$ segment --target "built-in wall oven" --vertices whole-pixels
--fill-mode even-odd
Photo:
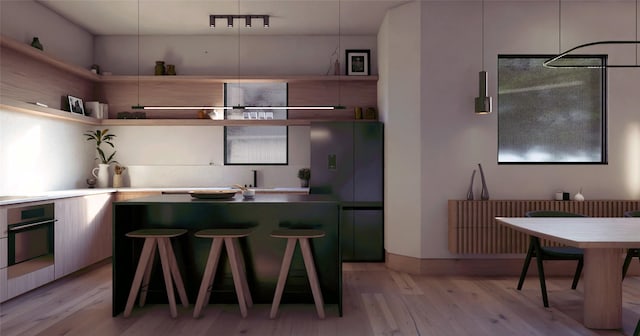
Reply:
[[[9,276],[22,274],[52,265],[54,261],[54,225],[55,221],[54,210],[54,203],[44,203],[46,204],[30,205],[17,207],[7,209],[8,239],[8,258]]]

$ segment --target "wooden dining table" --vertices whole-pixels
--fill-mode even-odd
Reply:
[[[640,218],[617,218],[551,217],[523,218],[501,217],[495,217],[498,222],[516,230],[534,236],[567,245],[584,249],[583,285],[584,289],[584,325],[589,328],[596,329],[620,329],[622,325],[622,271],[623,255],[627,248],[640,248]]]

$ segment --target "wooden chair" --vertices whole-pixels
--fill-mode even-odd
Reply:
[[[324,319],[325,315],[323,299],[319,283],[309,242],[309,239],[316,238],[320,238],[325,236],[325,232],[319,230],[305,229],[285,229],[281,230],[275,230],[271,233],[271,237],[288,239],[285,252],[283,259],[270,314],[271,319],[276,317],[278,309],[288,274],[297,241],[300,242],[300,249],[302,253],[306,270],[313,296],[317,312],[320,319]]]
[[[569,247],[552,247],[542,246],[538,237],[530,236],[530,243],[518,284],[517,289],[521,291],[532,257],[536,257],[539,279],[544,307],[549,307],[543,263],[544,260],[577,260],[578,264],[574,276],[571,289],[576,289],[583,267],[583,250],[579,248]],[[530,211],[525,214],[526,217],[586,217],[582,215],[568,212],[556,211]]]
[[[145,240],[132,285],[125,308],[123,317],[129,317],[139,291],[141,290],[139,304],[140,307],[144,306],[146,300],[152,267],[154,262],[155,252],[156,245],[158,247],[169,303],[172,318],[177,318],[177,311],[173,283],[174,280],[182,303],[184,307],[188,307],[188,300],[183,282],[180,273],[170,239],[185,234],[188,230],[180,229],[142,229],[127,233],[125,236],[135,238],[144,238]]]
[[[241,314],[244,319],[247,315],[247,306],[251,307],[253,303],[246,276],[245,264],[243,260],[239,246],[238,238],[246,237],[252,233],[252,229],[242,228],[236,229],[208,229],[199,231],[195,233],[196,237],[212,239],[212,243],[195,306],[193,317],[198,319],[203,308],[209,301],[210,296],[223,245],[225,245],[228,257]]]
[[[627,250],[627,254],[624,261],[623,266],[623,280],[625,277],[631,262],[634,257],[638,257],[638,258],[640,262],[640,248],[631,248]],[[640,210],[636,210],[638,211],[628,211],[624,213],[625,218],[626,217],[640,217]]]

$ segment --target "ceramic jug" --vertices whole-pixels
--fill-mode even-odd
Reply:
[[[97,180],[97,187],[100,188],[105,188],[109,186],[109,165],[107,164],[99,164],[99,167],[97,167],[92,170],[92,174]]]

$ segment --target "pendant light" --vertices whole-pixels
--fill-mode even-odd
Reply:
[[[488,76],[486,71],[483,70],[479,72],[479,96],[475,98],[475,114],[488,114],[492,112],[492,98],[488,94]],[[485,66],[484,59],[484,0],[482,0],[481,30],[481,34],[482,56],[481,55],[482,63],[482,68],[486,67]]]
[[[640,44],[640,40],[638,38],[638,0],[635,1],[635,40],[612,40],[591,42],[579,45],[562,52],[561,51],[561,0],[558,0],[559,7],[558,12],[559,14],[558,18],[559,26],[559,43],[558,50],[559,54],[543,62],[543,66],[550,68],[592,68],[596,69],[611,68],[640,68],[640,64],[638,62],[638,48]],[[557,64],[557,61],[561,60],[566,60],[564,57],[576,50],[597,45],[635,45],[635,64],[606,64],[599,65],[577,64],[572,64],[569,62],[564,62],[561,64]]]

